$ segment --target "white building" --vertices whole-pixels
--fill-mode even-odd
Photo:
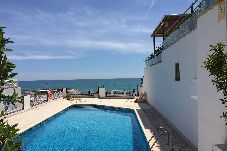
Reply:
[[[166,15],[152,34],[154,41],[155,55],[149,56],[146,60],[146,67],[144,73],[144,78],[143,89],[148,102],[160,112],[164,116],[185,136],[197,147],[199,151],[207,151],[216,150],[215,144],[225,144],[227,139],[225,123],[224,119],[220,117],[224,109],[224,105],[218,100],[222,97],[222,93],[217,93],[216,87],[211,82],[211,78],[208,71],[202,67],[205,60],[210,49],[210,45],[214,45],[219,42],[227,43],[227,32],[226,5],[226,0],[202,0],[194,2],[184,15]],[[160,37],[163,38],[162,47],[156,48],[155,43],[156,37]]]
[[[7,82],[6,84],[5,84],[3,93],[6,97],[7,96],[9,95],[9,96],[13,94],[14,92],[18,94],[18,97],[21,97],[21,87],[18,86],[18,81],[16,79],[12,79],[11,81],[13,82],[8,82],[9,81],[9,80],[5,82]]]
[[[10,83],[10,81],[5,81],[7,82],[3,88],[4,88],[3,93],[3,95],[8,96],[10,96],[14,94],[15,93],[17,93],[18,97],[21,97],[21,87],[18,86],[18,83],[16,79],[12,79]],[[20,102],[15,103],[15,105],[10,104],[5,102],[1,102],[0,107],[0,111],[3,111],[8,113],[17,111],[23,109],[23,103],[18,103]]]

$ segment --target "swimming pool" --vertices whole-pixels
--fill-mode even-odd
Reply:
[[[24,143],[23,150],[28,151],[39,151],[43,150],[54,151],[60,150],[73,151],[77,150],[80,151],[84,150],[85,151],[93,150],[100,151],[98,150],[113,151],[148,151],[148,144],[139,123],[133,110],[127,109],[123,109],[101,106],[91,105],[93,106],[72,106],[45,121],[21,134],[20,138],[21,137]]]

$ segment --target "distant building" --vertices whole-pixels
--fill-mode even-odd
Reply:
[[[222,95],[221,93],[217,93],[216,87],[211,82],[211,78],[208,71],[202,67],[205,59],[206,59],[210,49],[210,45],[214,45],[219,42],[227,43],[227,37],[226,0],[199,0],[192,4],[184,14],[176,15],[165,15],[157,27],[152,34],[154,46],[154,53],[150,55],[146,58],[146,67],[144,71],[143,86],[143,90],[148,102],[167,118],[170,122],[196,146],[199,151],[208,151],[215,150],[215,144],[225,144],[227,137],[225,121],[219,117],[225,109],[219,100]],[[156,47],[157,39],[161,40],[162,42],[161,46]]]
[[[20,99],[21,95],[21,87],[18,86],[18,81],[15,79],[10,80],[6,81],[6,84],[2,87],[4,88],[3,93],[6,96],[10,96],[14,94],[14,93],[18,93],[17,94]],[[19,110],[21,110],[23,108],[23,104],[21,103],[16,103],[15,106],[11,104],[10,104],[7,102],[1,102],[0,107],[0,111],[9,112],[7,113],[12,112]]]
[[[10,80],[6,81],[6,85],[5,83],[3,94],[7,96],[9,95],[9,96],[13,94],[15,91],[18,95],[18,97],[21,97],[21,87],[18,86],[18,81],[15,79]]]

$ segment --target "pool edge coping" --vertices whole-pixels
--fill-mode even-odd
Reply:
[[[99,104],[93,103],[85,104],[81,103],[81,104],[76,103],[72,103],[68,105],[61,109],[55,113],[54,113],[46,118],[43,119],[43,120],[36,123],[29,127],[30,128],[24,129],[17,134],[22,135],[27,132],[25,131],[30,131],[35,128],[42,124],[42,123],[47,121],[50,120],[63,112],[73,106],[93,106],[102,106],[121,109],[126,109],[133,110],[133,111],[135,114],[137,120],[144,136],[146,140],[148,145],[149,145],[149,150],[152,146],[153,142],[150,141],[150,139],[153,135],[153,133],[149,130],[146,129],[144,125],[138,112],[137,109],[142,109],[139,107],[140,108],[125,106],[116,106],[103,104]],[[142,116],[148,120],[145,114],[143,113],[142,112]]]

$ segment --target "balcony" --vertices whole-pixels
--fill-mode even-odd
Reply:
[[[218,0],[201,0],[203,1],[196,0],[183,14],[175,15],[165,15],[164,17],[154,31],[151,36],[153,38],[154,54],[149,55],[146,59],[145,61],[146,63],[146,67],[149,67],[156,64],[161,62],[162,58],[160,54],[162,54],[162,50],[163,51],[178,41],[193,31],[197,28],[197,18],[201,15],[205,13],[209,7],[215,4]],[[156,39],[158,38],[162,38],[163,41],[161,45],[162,46],[156,47]]]

